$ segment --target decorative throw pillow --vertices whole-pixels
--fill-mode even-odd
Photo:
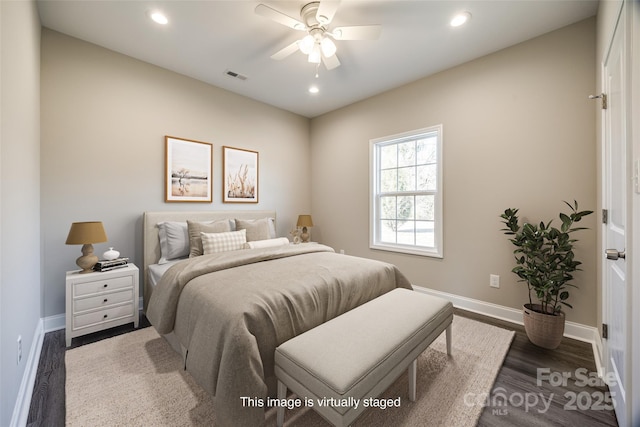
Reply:
[[[214,253],[232,251],[243,249],[243,247],[246,242],[246,229],[237,231],[214,233],[207,233],[201,232],[201,239],[203,248],[203,252],[205,255]]]
[[[274,218],[261,218],[263,219],[251,220],[247,220],[235,219],[236,230],[247,229],[247,241],[253,241],[271,239],[276,237],[275,228],[275,222]]]
[[[178,222],[166,221],[157,224],[160,244],[160,248],[161,256],[157,264],[164,264],[173,259],[186,258],[189,254],[189,246],[190,248],[187,224],[186,222]]]
[[[280,246],[287,245],[291,242],[285,237],[270,239],[265,240],[251,241],[244,244],[244,248],[247,249],[263,248]]]
[[[203,249],[201,237],[201,233],[218,233],[231,231],[231,220],[226,219],[210,222],[205,222],[187,221],[188,228],[189,244],[190,248],[189,257],[195,257],[203,254]]]

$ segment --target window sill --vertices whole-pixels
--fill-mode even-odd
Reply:
[[[369,248],[371,249],[392,252],[408,254],[428,257],[435,258],[443,259],[442,253],[434,249],[421,249],[411,246],[394,245],[374,244],[370,244]]]

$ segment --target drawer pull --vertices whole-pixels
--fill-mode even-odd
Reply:
[[[105,319],[109,316],[107,314],[104,314],[103,319]]]
[[[102,301],[105,303],[109,300],[106,298]]]
[[[107,288],[108,286],[108,284],[104,284],[103,287],[103,288]]]

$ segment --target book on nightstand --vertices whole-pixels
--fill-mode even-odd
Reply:
[[[130,258],[122,257],[121,258],[117,258],[113,260],[102,260],[97,262],[93,268],[94,271],[102,272],[109,271],[114,269],[126,267],[128,264]]]

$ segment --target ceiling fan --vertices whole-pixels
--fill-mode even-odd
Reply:
[[[293,18],[264,4],[259,4],[255,9],[256,13],[295,30],[307,32],[303,38],[285,47],[271,56],[272,59],[281,60],[299,50],[308,56],[308,61],[317,64],[323,63],[328,70],[338,67],[340,62],[336,55],[337,48],[334,41],[349,40],[374,40],[378,38],[381,32],[381,25],[346,26],[330,29],[330,24],[335,14],[340,2],[324,0],[309,3],[303,6],[300,12],[301,21]]]

